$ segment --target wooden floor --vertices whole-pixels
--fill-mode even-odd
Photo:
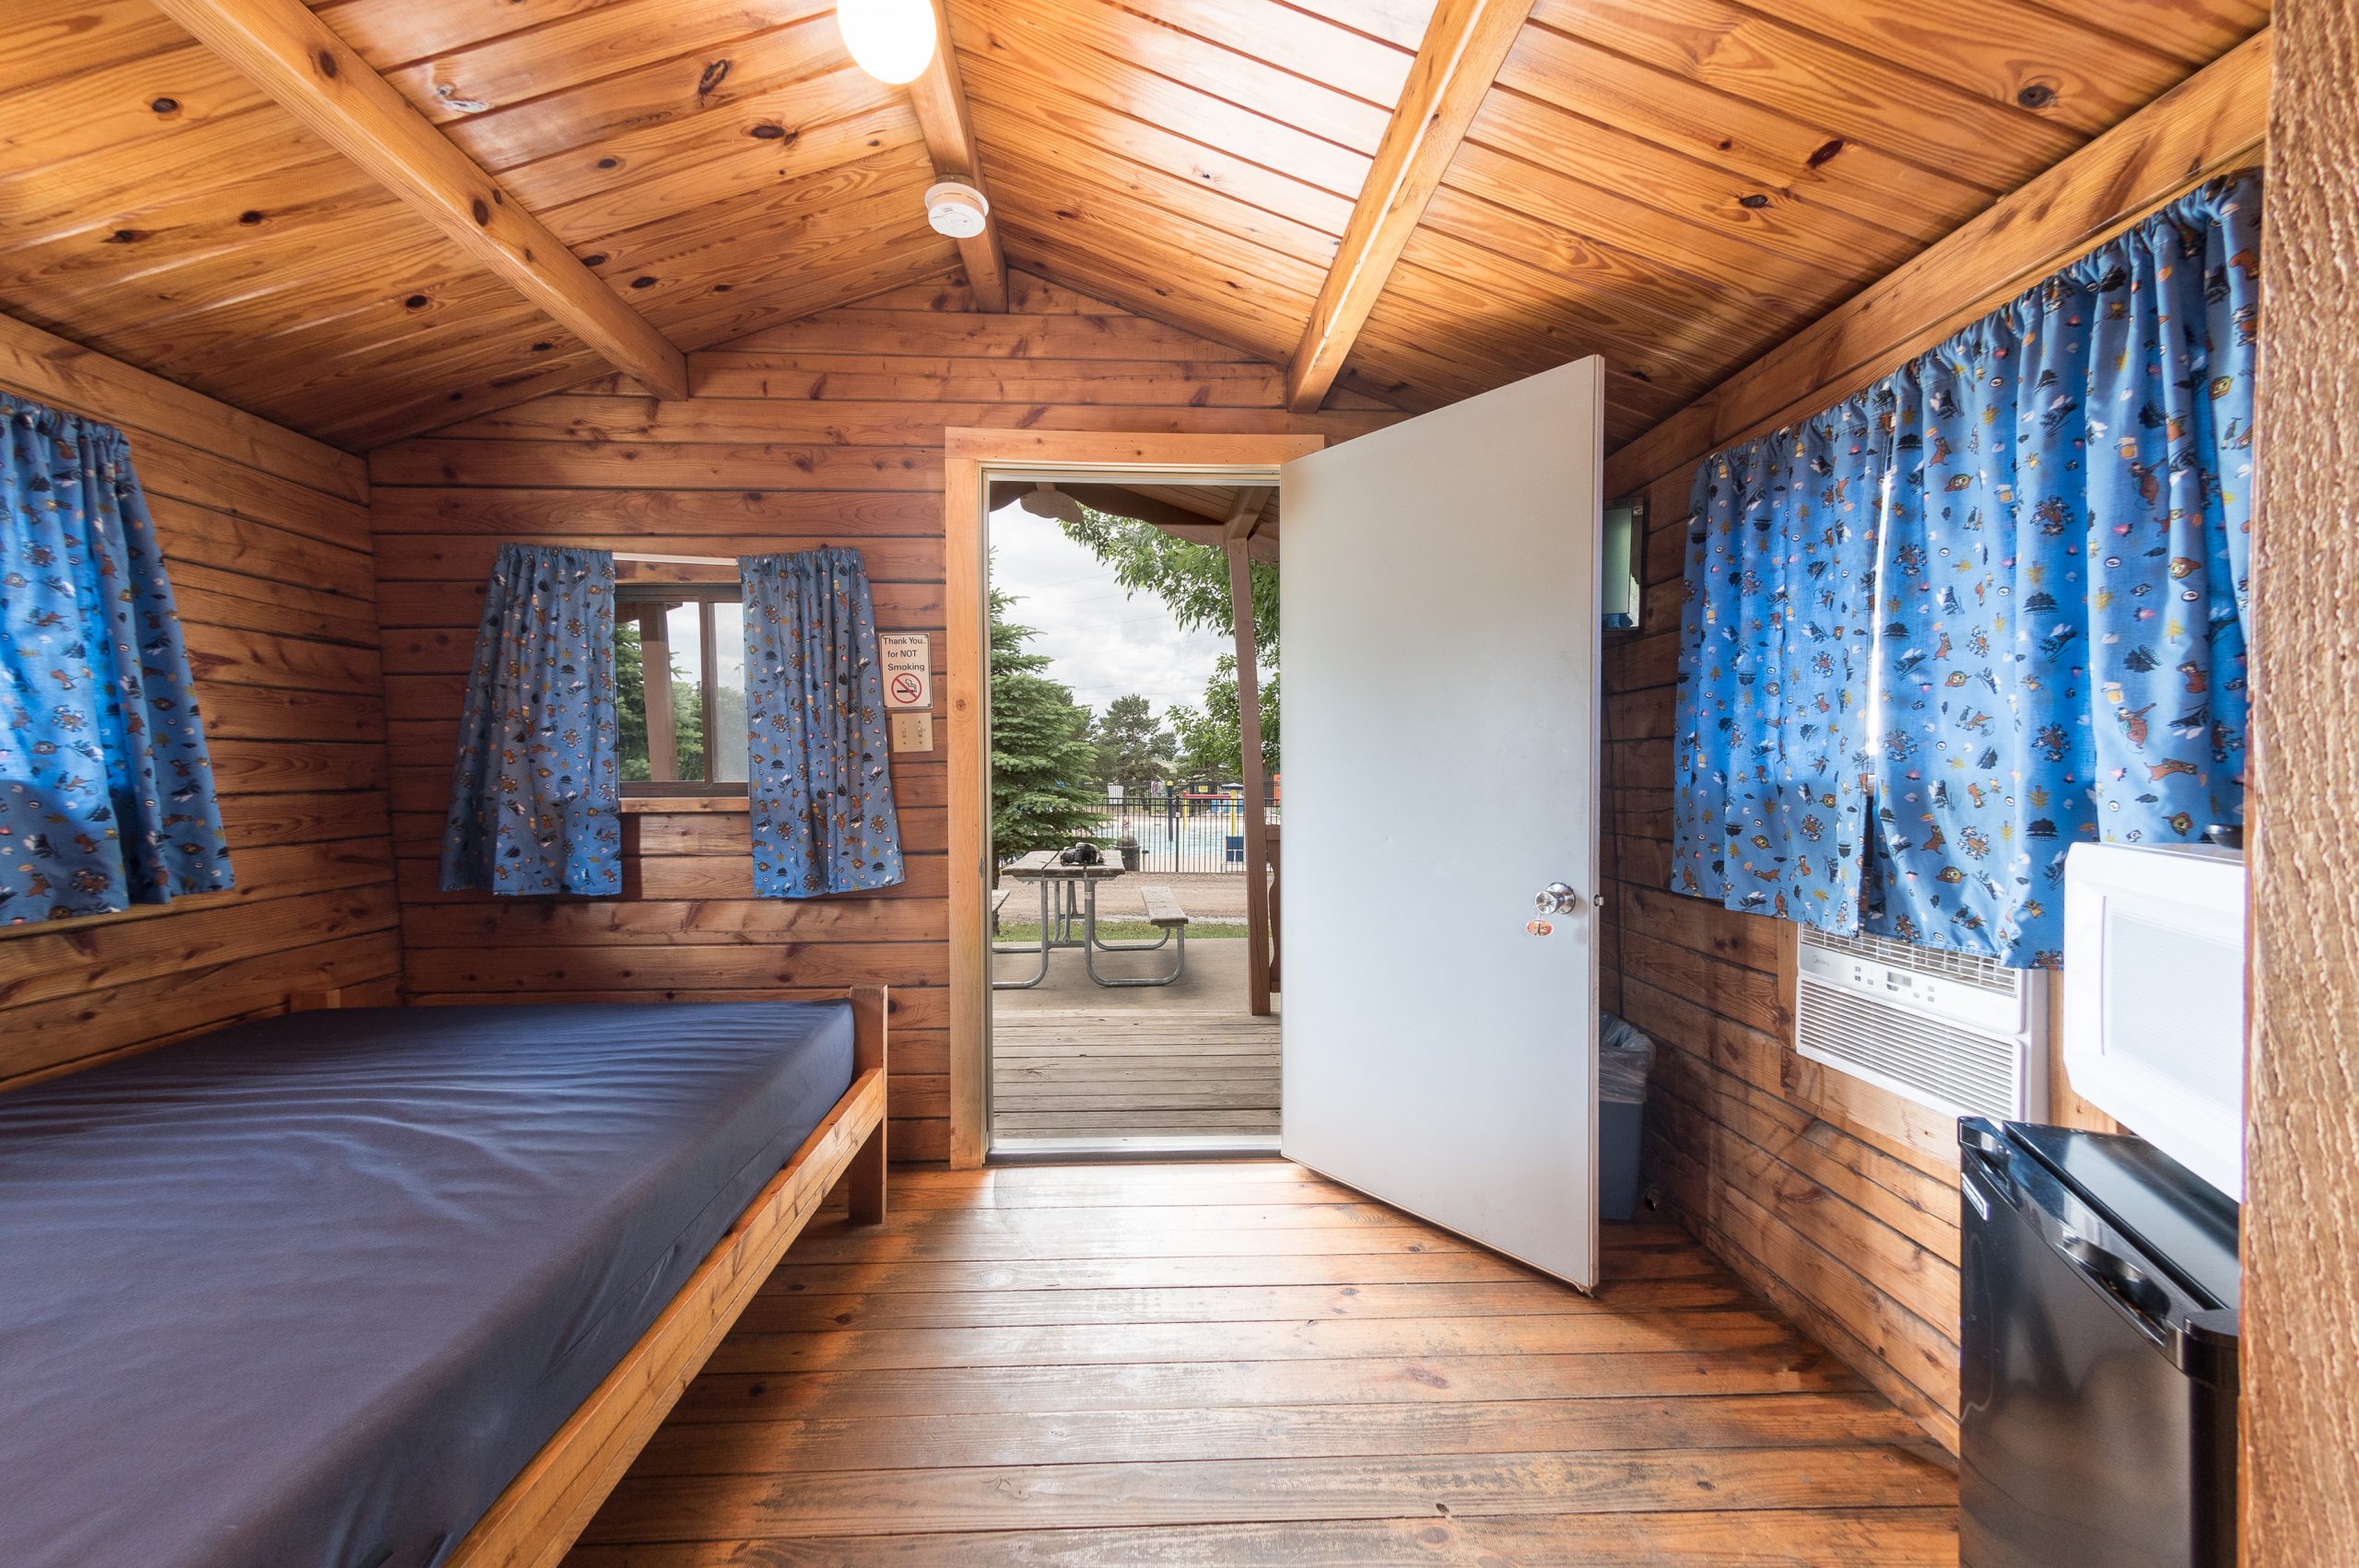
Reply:
[[[569,1559],[573,1568],[797,1568],[816,1564],[1039,1565],[1733,1564],[1955,1564],[1954,1478],[1937,1447],[1842,1364],[1794,1333],[1696,1247],[1667,1226],[1609,1227],[1604,1284],[1591,1300],[1286,1164],[1270,1163],[896,1171],[889,1223],[863,1232],[822,1220],[794,1248]]]
[[[999,1011],[992,1023],[993,1124],[996,1138],[1015,1139],[1199,1135],[1275,1136],[1279,1129],[1279,1021],[1235,1012],[1177,1011],[1137,1007],[1097,1011]]]

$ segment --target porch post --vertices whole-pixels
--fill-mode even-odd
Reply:
[[[644,706],[650,757],[650,778],[660,781],[677,781],[676,723],[674,711],[667,617],[671,605],[660,603],[642,609],[639,615],[644,694]]]
[[[1269,493],[1266,488],[1245,489],[1223,532],[1228,560],[1241,731],[1241,766],[1249,939],[1249,995],[1250,1014],[1259,1017],[1272,1014],[1271,919],[1265,797],[1267,790],[1258,694],[1258,653],[1254,630],[1249,543]]]

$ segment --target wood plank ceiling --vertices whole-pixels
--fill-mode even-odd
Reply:
[[[554,387],[606,373],[607,362],[481,267],[143,0],[15,0],[0,30],[0,309],[299,429],[358,449],[512,400],[519,385]],[[318,16],[676,345],[697,347],[955,267],[956,248],[924,227],[921,197],[932,173],[906,92],[878,85],[849,63],[824,0],[330,0]]]
[[[1337,385],[1414,407],[1437,405],[1593,351],[1611,363],[1609,438],[1628,439],[2265,24],[2263,0],[1539,0],[1352,346]],[[608,362],[385,192],[145,0],[14,0],[0,29],[0,310],[326,439],[361,449],[609,372]],[[321,0],[316,14],[673,344],[690,350],[957,268],[957,251],[924,227],[920,197],[934,170],[907,91],[875,85],[845,58],[826,0]],[[984,180],[1008,263],[1284,365],[1293,357],[1436,8],[1429,0],[954,0],[947,6]]]

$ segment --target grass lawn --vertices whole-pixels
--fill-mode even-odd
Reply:
[[[1162,930],[1144,920],[1100,920],[1096,928],[1099,939],[1111,942],[1151,941],[1162,934]],[[1189,940],[1234,938],[1240,939],[1247,935],[1247,927],[1241,922],[1197,921],[1192,921],[1188,929]],[[1041,929],[1039,921],[1021,922],[1002,920],[994,940],[1006,943],[1039,942]]]

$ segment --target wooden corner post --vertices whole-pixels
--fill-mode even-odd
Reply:
[[[887,1116],[881,1116],[866,1140],[853,1154],[847,1170],[848,1194],[851,1220],[863,1223],[880,1223],[886,1218]],[[889,992],[886,987],[854,987],[850,994],[854,1027],[854,1081],[872,1071],[886,1078],[889,1094],[888,1048]]]

